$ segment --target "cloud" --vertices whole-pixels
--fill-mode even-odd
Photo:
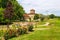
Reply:
[[[27,12],[29,12],[29,10],[33,8],[34,9],[35,9],[37,13],[41,13],[40,12],[42,13],[46,11],[47,10],[51,11],[50,10],[56,11],[55,10],[59,10],[60,10],[60,0],[16,0],[25,8],[23,9]],[[52,9],[56,9],[54,10]]]

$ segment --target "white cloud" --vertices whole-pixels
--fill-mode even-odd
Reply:
[[[60,0],[18,0],[18,1],[24,8],[26,12],[30,12],[28,11],[33,8],[34,10],[35,8],[36,12],[39,12],[37,13],[42,12],[48,10],[54,9],[59,10],[60,10]]]

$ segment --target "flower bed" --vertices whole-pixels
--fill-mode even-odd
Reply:
[[[33,30],[33,25],[29,25],[26,27],[27,26],[21,27],[22,26],[18,27],[17,26],[17,30],[16,27],[12,29],[11,28],[6,31],[3,36],[5,40],[7,40],[11,38],[16,37],[20,35],[26,34],[31,31]]]

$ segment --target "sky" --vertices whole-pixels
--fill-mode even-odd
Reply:
[[[37,14],[38,13],[39,13],[47,15],[52,14],[54,14],[60,16],[60,0],[17,0],[20,5],[22,5],[26,13],[29,13],[30,9],[35,9]]]

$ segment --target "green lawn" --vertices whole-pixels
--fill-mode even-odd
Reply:
[[[28,34],[21,35],[21,36],[10,39],[8,40],[60,40],[60,20],[57,20],[53,19],[55,20],[50,20],[48,21],[54,24],[54,25],[47,26],[51,29],[43,30],[35,30],[35,31]],[[39,27],[38,26],[38,28],[39,28]]]
[[[10,39],[11,40],[60,40],[60,32],[54,32],[54,30],[37,30],[39,31],[35,31],[29,34],[21,35],[21,36]]]

